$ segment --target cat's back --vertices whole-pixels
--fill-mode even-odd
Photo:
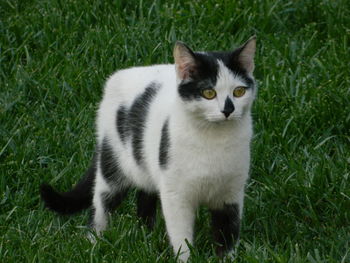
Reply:
[[[131,116],[139,115],[140,119],[143,115],[144,107],[145,102],[150,103],[152,99],[152,105],[164,104],[175,90],[176,82],[175,66],[171,64],[163,64],[158,65],[139,67],[134,67],[120,70],[111,75],[107,81],[104,88],[104,94],[98,110],[97,117],[98,140],[100,143],[107,134],[110,139],[116,134],[114,134],[118,112],[127,109],[134,112]],[[164,99],[155,99],[155,97],[160,97]]]
[[[175,69],[174,65],[170,64],[162,64],[158,65],[139,67],[134,67],[117,71],[110,77],[106,83],[104,94],[105,94],[104,99],[111,99],[115,101],[123,100],[127,102],[133,100],[137,95],[142,93],[147,87],[153,83],[166,88],[166,83],[175,83]]]

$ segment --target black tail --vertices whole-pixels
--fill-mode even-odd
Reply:
[[[96,171],[95,166],[95,157],[91,167],[87,171],[83,178],[75,185],[73,189],[67,192],[61,193],[56,192],[50,185],[46,184],[41,184],[40,190],[41,196],[45,203],[45,206],[51,210],[55,211],[58,213],[67,215],[76,213],[81,211],[90,207],[92,203],[92,189]]]

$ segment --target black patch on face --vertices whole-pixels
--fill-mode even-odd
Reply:
[[[161,132],[161,137],[159,149],[159,164],[162,169],[166,169],[168,162],[168,157],[170,144],[169,131],[169,119],[167,119],[163,125]]]
[[[214,238],[218,246],[216,251],[219,256],[223,256],[223,254],[233,248],[234,243],[239,239],[240,223],[239,209],[238,204],[231,204],[229,205],[225,205],[223,209],[219,210],[211,210],[212,219],[212,223]]]
[[[147,193],[141,190],[140,189],[137,193],[137,215],[144,221],[148,228],[152,229],[155,223],[156,216],[156,212],[158,197],[156,194],[152,193]]]
[[[123,105],[118,108],[116,122],[117,129],[120,139],[124,145],[129,134],[128,116],[128,112],[125,106],[124,107]]]
[[[247,86],[247,88],[254,88],[255,82],[254,84],[254,80],[250,77],[249,77],[247,72],[244,68],[239,61],[239,55],[242,50],[242,48],[238,48],[231,52],[209,52],[207,53],[214,57],[221,60],[226,67],[230,69],[233,73],[238,75],[243,79]]]
[[[119,165],[117,157],[113,151],[109,143],[107,138],[104,138],[102,143],[100,155],[100,164],[103,177],[108,181],[111,181],[115,183],[121,183],[121,180],[124,180],[124,177]]]
[[[141,164],[143,160],[142,152],[143,144],[142,146],[146,118],[148,114],[149,108],[150,105],[157,92],[160,87],[160,85],[156,83],[152,82],[145,90],[143,93],[136,98],[131,107],[129,112],[128,119],[130,127],[132,134],[132,141],[133,155],[135,160],[138,165],[142,165]]]
[[[215,57],[200,53],[194,53],[196,63],[196,67],[195,71],[191,74],[191,80],[187,80],[180,83],[178,89],[180,96],[183,100],[187,101],[195,99],[201,99],[201,90],[214,87],[216,83],[218,70],[218,63]]]
[[[225,115],[226,119],[235,109],[234,105],[232,101],[228,96],[225,101],[224,110],[221,112]]]

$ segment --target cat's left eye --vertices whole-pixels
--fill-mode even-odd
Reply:
[[[236,87],[233,92],[233,96],[236,97],[241,97],[245,94],[246,90],[246,88],[242,86],[238,86],[240,87]]]
[[[203,91],[202,89],[202,93],[201,91],[203,97],[209,100],[210,100],[216,97],[216,91],[213,89],[204,89]]]

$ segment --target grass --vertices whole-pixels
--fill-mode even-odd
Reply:
[[[114,70],[131,66],[172,62],[172,47],[176,40],[183,40],[196,50],[229,50],[256,33],[258,40],[255,74],[259,85],[259,94],[254,106],[255,134],[252,150],[251,178],[247,190],[241,239],[236,262],[266,262],[350,262],[350,171],[350,10],[349,1],[279,1],[265,0],[231,1],[145,0],[113,1],[5,0],[0,3],[0,258],[4,262],[175,262],[165,234],[164,221],[160,214],[156,229],[152,233],[140,225],[136,218],[133,192],[113,217],[110,228],[99,242],[92,246],[85,238],[87,213],[72,217],[60,217],[44,209],[39,199],[38,186],[45,181],[62,190],[70,188],[81,176],[88,164],[94,148],[94,116],[101,94],[104,81]],[[211,245],[208,213],[204,208],[198,212],[196,243],[191,262],[218,262]]]

